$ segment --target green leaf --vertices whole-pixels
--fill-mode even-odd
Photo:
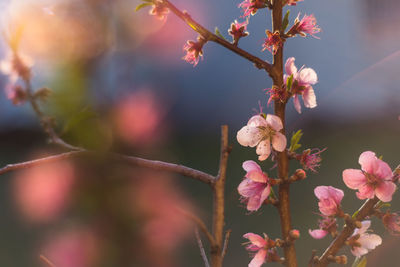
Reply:
[[[352,266],[353,267],[366,267],[367,265],[367,260],[365,256],[361,258],[359,257],[356,258]]]
[[[215,34],[219,37],[227,41],[227,40],[221,33],[218,28],[219,27],[215,27]]]
[[[292,134],[291,143],[290,148],[289,146],[289,151],[293,152],[300,148],[301,146],[302,145],[298,143],[303,135],[303,133],[301,129],[294,133]]]
[[[135,12],[136,12],[143,8],[147,6],[150,6],[154,4],[151,2],[147,2],[146,0],[146,3],[142,3],[137,6],[135,10]]]
[[[355,219],[359,212],[357,209],[356,213],[355,211],[353,215],[352,214],[352,219]]]
[[[283,33],[286,29],[289,23],[289,20],[290,10],[287,10],[287,11],[282,22],[282,31]]]
[[[294,76],[293,78],[293,73],[287,80],[286,88],[288,92],[290,92],[293,82]]]

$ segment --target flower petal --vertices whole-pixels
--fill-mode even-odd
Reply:
[[[290,75],[298,73],[297,72],[297,68],[294,63],[295,62],[295,58],[293,57],[289,57],[286,62],[285,65],[285,69],[286,73],[290,76]]]
[[[312,85],[316,84],[318,80],[316,72],[313,69],[309,68],[304,68],[300,70],[298,77],[299,83],[302,85],[307,85],[311,84]]]
[[[376,163],[377,158],[374,152],[370,151],[366,151],[361,154],[359,158],[359,163],[361,166],[363,171],[373,174],[375,169],[378,167]]]
[[[365,185],[367,180],[366,179],[365,175],[363,174],[361,170],[353,169],[345,169],[342,174],[344,183],[351,189],[358,189],[364,185]]]
[[[357,257],[362,257],[360,256],[364,255],[368,253],[368,250],[366,248],[360,247],[354,247],[351,251],[352,254]]]
[[[281,120],[278,116],[270,114],[267,114],[266,119],[268,126],[270,126],[273,130],[278,131],[280,131],[283,127],[282,121]]]
[[[382,201],[385,202],[389,202],[392,200],[392,196],[394,193],[396,189],[396,185],[393,182],[389,181],[384,181],[386,182],[382,182],[375,190],[375,193],[377,197],[378,198]]]
[[[269,156],[271,152],[271,150],[270,139],[266,139],[262,141],[258,144],[256,151],[257,155],[259,155],[258,159],[261,161],[266,160]]]
[[[254,161],[250,160],[246,160],[248,161],[243,162],[242,167],[246,172],[257,171],[262,172],[262,170],[260,166]]]
[[[267,127],[268,125],[266,119],[260,115],[256,115],[252,117],[251,117],[247,124],[247,126],[258,127],[262,126],[263,127]]]
[[[261,204],[269,197],[271,190],[271,188],[269,184],[268,184],[266,188],[263,191],[261,195],[261,199],[260,200]]]
[[[248,178],[254,181],[254,182],[265,183],[266,183],[268,179],[266,175],[263,174],[265,173],[258,171],[251,171],[246,174],[246,178]]]
[[[315,108],[317,105],[316,96],[314,90],[310,85],[304,92],[302,96],[303,97],[304,105],[305,107],[310,108]]]
[[[256,247],[262,248],[266,246],[266,242],[264,238],[259,235],[252,233],[247,233],[243,235],[243,237],[249,240],[252,244],[258,246]]]
[[[382,238],[379,236],[375,234],[364,234],[357,240],[361,245],[361,246],[369,250],[371,250],[375,249],[375,247],[382,244]]]
[[[309,229],[309,234],[315,239],[321,239],[325,237],[328,233],[329,232],[321,229],[317,229],[313,230]]]
[[[243,146],[255,147],[261,140],[262,138],[262,132],[256,127],[244,126],[237,134],[237,141]]]
[[[374,198],[375,194],[374,189],[373,187],[367,184],[366,184],[357,190],[359,190],[359,192],[356,192],[357,197],[362,200],[362,199],[366,199],[366,198],[370,199]]]
[[[286,136],[279,132],[277,132],[273,135],[272,140],[272,145],[275,151],[283,152],[285,150],[287,143],[287,141]]]
[[[246,198],[250,198],[251,197],[260,190],[260,186],[263,184],[252,181],[251,179],[246,178],[239,184],[238,189],[238,193],[242,196]]]
[[[294,98],[294,106],[296,110],[300,115],[301,113],[301,106],[299,98],[299,97],[297,94],[293,96]]]
[[[263,263],[264,265],[265,259],[266,261],[267,251],[264,249],[260,249],[255,255],[251,262],[249,263],[248,267],[260,267]]]

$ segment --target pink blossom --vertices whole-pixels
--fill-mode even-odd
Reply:
[[[392,200],[392,196],[396,189],[396,185],[392,182],[392,173],[391,169],[387,163],[377,158],[375,154],[369,150],[361,154],[359,158],[359,163],[361,166],[361,170],[353,169],[347,169],[343,171],[343,178],[344,182],[349,188],[359,190],[356,194],[359,199],[371,199],[375,196],[383,202],[388,202]]]
[[[289,78],[293,75],[293,81],[291,86],[290,91],[293,96],[295,109],[301,114],[301,107],[300,103],[299,96],[302,96],[304,103],[305,107],[310,108],[315,108],[317,105],[316,101],[316,97],[312,85],[316,84],[318,80],[316,72],[310,68],[302,68],[298,71],[294,63],[296,58],[291,57],[287,59],[285,66],[286,73],[285,78],[286,83]]]
[[[270,94],[267,105],[269,106],[269,104],[273,101],[279,101],[283,103],[285,103],[289,96],[288,92],[287,92],[286,88],[280,88],[276,86],[271,87],[273,88],[269,88],[265,89],[266,93],[269,94]]]
[[[285,135],[279,132],[283,127],[281,119],[277,116],[269,114],[268,113],[265,117],[261,115],[256,115],[251,118],[248,122],[246,126],[242,127],[240,131],[238,131],[237,136],[237,140],[242,146],[257,147],[256,152],[260,161],[266,160],[271,152],[271,143],[274,150],[281,152],[285,150],[287,142]]]
[[[265,263],[267,259],[268,249],[268,236],[267,238],[266,234],[264,238],[256,234],[252,233],[246,233],[243,237],[249,240],[249,244],[246,247],[247,250],[253,253],[255,253],[253,258],[251,261],[248,266],[251,267],[259,267]]]
[[[30,68],[34,65],[33,60],[29,57],[22,54],[17,55],[15,54],[10,54],[7,59],[0,62],[0,71],[4,74],[9,76],[9,82],[14,85],[18,78],[22,78],[22,79],[26,80],[30,79],[31,72]]]
[[[26,92],[21,86],[9,83],[10,84],[7,84],[5,89],[6,95],[9,100],[11,100],[14,105],[20,105],[24,103],[27,99],[27,94]]]
[[[308,33],[309,34],[315,38],[318,38],[314,35],[322,31],[316,23],[316,19],[313,14],[309,15],[304,15],[304,16],[300,21],[299,19],[300,13],[299,16],[296,18],[294,28],[295,26],[294,32],[295,30],[294,34],[299,34],[305,37]]]
[[[306,170],[310,170],[313,172],[317,172],[316,169],[320,166],[320,162],[322,161],[320,154],[326,150],[326,148],[325,148],[321,150],[317,148],[313,148],[315,149],[310,149],[304,150],[302,154],[297,157],[297,158]]]
[[[252,15],[254,15],[258,10],[259,9],[264,8],[266,7],[266,3],[265,0],[245,0],[239,4],[238,7],[243,9],[243,16],[241,17],[246,17]]]
[[[264,173],[262,171],[260,167],[256,162],[250,160],[246,161],[242,165],[243,169],[247,172],[243,181],[238,185],[238,191],[244,201],[247,202],[247,209],[250,211],[256,211],[260,208],[262,204],[268,197],[270,193],[271,189],[270,185],[268,182],[268,176]]]
[[[336,235],[337,231],[337,227],[336,218],[326,216],[322,216],[322,218],[323,219],[319,220],[319,229],[317,229],[313,230],[309,229],[309,234],[315,239],[320,239],[324,238],[327,234],[331,234],[332,236]]]
[[[400,216],[398,213],[394,213],[386,212],[382,217],[382,221],[387,230],[393,235],[400,236]]]
[[[183,58],[185,61],[195,66],[199,63],[200,57],[203,58],[203,51],[202,49],[206,41],[205,39],[199,36],[197,40],[197,42],[190,40],[188,40],[183,49],[186,51],[186,55]]]
[[[233,37],[234,43],[236,43],[237,44],[240,38],[248,36],[249,34],[247,31],[248,20],[246,20],[241,23],[239,23],[236,19],[231,25],[230,30],[229,28],[228,33]]]
[[[165,19],[169,11],[168,7],[165,6],[162,1],[155,0],[153,6],[152,4],[152,8],[149,12],[150,15],[154,15],[155,16],[159,19],[161,20]]]
[[[43,165],[22,171],[18,173],[14,180],[14,195],[19,209],[24,216],[31,221],[36,222],[46,222],[56,218],[69,201],[70,194],[75,177],[73,165],[68,162],[56,162],[49,164]]]
[[[43,254],[57,267],[82,267],[95,266],[94,264],[99,256],[99,246],[98,244],[99,240],[96,240],[94,233],[90,230],[82,227],[83,228],[69,229],[65,230],[62,232],[58,233],[47,240],[42,250]]]
[[[382,241],[381,237],[375,234],[371,234],[367,233],[368,228],[370,227],[371,221],[367,220],[366,220],[362,222],[362,227],[359,229],[356,228],[353,234],[348,240],[348,242],[351,247],[351,251],[354,256],[358,257],[362,256],[366,254],[370,251],[374,249],[379,245],[381,245]]]
[[[281,39],[279,31],[277,31],[274,33],[273,33],[268,30],[266,30],[267,37],[264,41],[263,47],[263,51],[266,49],[272,53],[274,55],[275,55],[280,47],[282,47],[283,43],[282,39]]]
[[[314,189],[314,193],[315,195],[319,200],[318,206],[320,211],[323,215],[328,216],[337,215],[340,211],[340,204],[342,200],[344,195],[343,191],[334,187],[330,186],[319,186]]]
[[[287,0],[286,3],[288,5],[293,6],[297,5],[297,2],[300,2],[304,0]]]

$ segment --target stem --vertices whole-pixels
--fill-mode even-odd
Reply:
[[[221,267],[223,260],[224,224],[224,210],[225,204],[224,195],[226,176],[227,163],[228,157],[230,150],[228,142],[228,127],[225,125],[221,127],[221,151],[219,171],[217,178],[217,180],[213,185],[213,232],[215,244],[211,248],[211,263],[212,267]]]
[[[279,185],[279,204],[278,208],[281,222],[281,228],[283,240],[287,240],[289,237],[289,233],[292,228],[291,223],[290,202],[289,195],[290,183],[288,182],[289,160],[286,151],[278,153],[277,161],[278,167],[278,174],[283,183]],[[274,73],[278,74],[272,77],[273,79],[273,85],[279,88],[283,88],[283,44],[274,56],[273,59],[273,65]],[[274,0],[273,3],[272,14],[273,32],[277,31],[281,32],[282,20],[282,12],[283,6],[281,0]],[[298,267],[294,242],[291,242],[289,245],[284,247],[285,265],[288,267]],[[285,110],[286,104],[279,101],[275,101],[274,106],[274,113],[282,120],[283,128],[280,132],[285,135]]]

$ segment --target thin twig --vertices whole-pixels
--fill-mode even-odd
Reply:
[[[190,15],[185,12],[180,11],[177,7],[167,0],[163,0],[163,3],[177,16],[181,19],[194,30],[200,34],[204,38],[209,41],[215,42],[237,54],[246,59],[254,63],[255,66],[259,69],[264,69],[271,77],[275,75],[273,68],[272,70],[272,65],[265,61],[253,55],[242,49],[227,41],[213,33],[208,30],[193,19],[192,19]]]
[[[200,251],[201,256],[203,260],[205,267],[210,267],[208,259],[205,252],[204,247],[202,243],[201,238],[198,230],[196,226],[195,230],[195,234],[196,238]]]
[[[226,255],[229,242],[229,240],[232,230],[230,229],[228,230],[227,230],[225,234],[225,238],[222,252],[222,258],[223,260]]]
[[[197,216],[182,209],[178,209],[179,212],[186,216],[194,222],[195,222],[200,229],[205,235],[209,241],[209,242],[212,247],[215,243],[214,239],[212,235],[207,228],[207,227],[203,221],[198,217]]]
[[[39,258],[46,264],[50,267],[56,267],[56,265],[51,262],[48,258],[43,255],[40,255]]]

